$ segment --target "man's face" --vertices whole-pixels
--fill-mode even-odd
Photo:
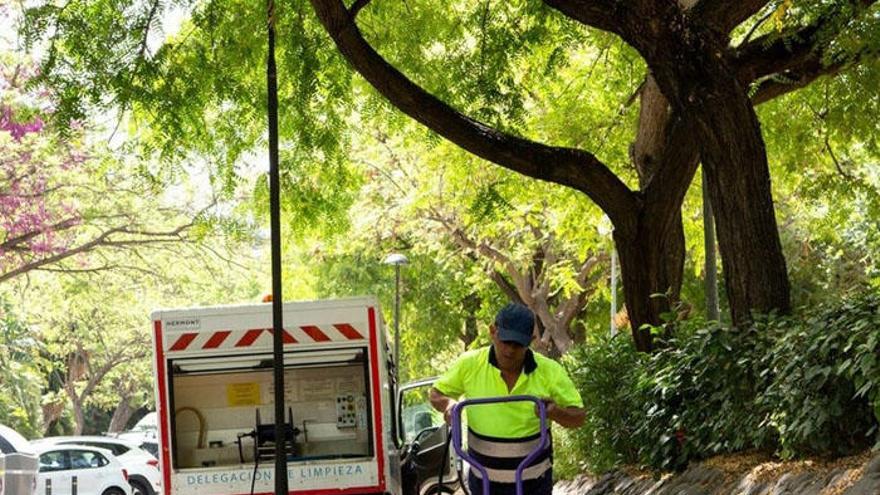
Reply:
[[[490,325],[490,332],[492,339],[499,368],[505,371],[515,372],[522,369],[523,364],[528,347],[515,342],[508,342],[500,340],[495,325]]]

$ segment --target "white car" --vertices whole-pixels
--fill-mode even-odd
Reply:
[[[155,495],[161,493],[161,474],[159,470],[159,462],[153,455],[139,447],[137,442],[119,438],[99,436],[61,436],[57,437],[48,437],[34,442],[35,445],[84,445],[108,450],[115,456],[127,471],[130,484],[134,495]]]
[[[132,495],[131,487],[128,482],[127,472],[110,451],[93,447],[77,445],[53,445],[44,444],[33,446],[39,457],[39,469],[37,477],[37,494],[50,493],[54,495],[71,495],[75,494],[90,495]]]
[[[159,453],[158,439],[157,418],[156,412],[149,412],[142,418],[137,423],[132,429],[114,434],[108,433],[108,435],[135,443],[142,449],[149,452],[158,459]]]

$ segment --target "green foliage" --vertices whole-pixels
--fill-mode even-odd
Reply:
[[[661,469],[680,469],[692,460],[747,449],[765,449],[785,458],[813,455],[835,456],[849,454],[868,447],[877,440],[880,421],[880,363],[877,358],[880,341],[880,294],[869,289],[846,299],[806,310],[796,317],[761,317],[752,328],[740,330],[706,323],[698,319],[677,323],[675,337],[665,340],[661,349],[649,356],[636,356],[630,346],[606,338],[573,353],[578,358],[569,364],[587,406],[588,417],[585,427],[573,434],[576,458],[566,460],[564,465],[579,464],[596,472],[624,463],[639,463]]]
[[[689,460],[715,454],[767,446],[767,432],[759,427],[762,418],[755,410],[755,399],[762,389],[762,344],[768,336],[754,328],[743,330],[710,324],[696,319],[677,325],[675,337],[667,340],[662,349],[651,355],[639,380],[639,389],[643,394],[645,417],[637,429],[640,457],[643,462],[662,469],[673,469],[684,466]]]
[[[766,374],[773,378],[758,400],[758,409],[767,411],[763,426],[778,432],[781,456],[786,457],[807,454],[848,454],[865,447],[875,438],[880,417],[880,363],[878,359],[878,342],[880,338],[880,294],[869,292],[812,313],[801,321],[783,319],[762,323],[766,331],[777,336],[766,363]]]
[[[574,475],[586,470],[590,472],[603,472],[621,464],[637,462],[639,446],[634,435],[642,419],[641,400],[638,390],[638,380],[647,355],[636,352],[631,338],[622,333],[612,338],[606,336],[572,350],[563,361],[580,393],[588,411],[584,426],[570,433],[567,440],[579,451],[574,462],[570,456],[563,456],[555,467],[558,476],[565,479],[567,473]],[[557,449],[557,452],[570,452],[572,449]]]
[[[0,382],[3,392],[0,396],[0,423],[15,429],[27,437],[32,437],[42,430],[40,401],[41,390],[45,385],[45,378],[41,375],[39,367],[41,344],[34,336],[27,324],[22,321],[7,297],[3,295],[0,299]]]
[[[401,295],[400,318],[401,357],[404,381],[436,375],[439,364],[429,356],[444,356],[448,358],[463,350],[462,337],[462,323],[467,315],[466,300],[474,287],[461,277],[462,271],[451,270],[444,262],[452,262],[414,251],[407,251],[409,264],[401,266]],[[334,252],[323,253],[313,258],[315,264],[310,272],[315,276],[311,282],[317,296],[321,298],[363,295],[375,295],[379,298],[388,335],[393,338],[393,317],[395,294],[395,268],[382,263],[384,256],[391,251],[362,246],[357,251],[344,248]],[[491,321],[480,312],[481,322]]]

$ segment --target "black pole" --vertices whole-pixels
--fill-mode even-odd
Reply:
[[[280,222],[280,195],[279,172],[277,76],[275,58],[275,7],[274,0],[267,0],[268,55],[267,64],[267,100],[269,135],[269,157],[271,251],[272,267],[273,350],[273,365],[275,416],[275,495],[288,495],[287,470],[287,436],[285,431],[284,416],[285,402],[284,391],[283,332]]]

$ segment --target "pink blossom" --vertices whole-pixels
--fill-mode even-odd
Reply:
[[[0,130],[8,131],[13,138],[18,141],[28,133],[39,132],[44,128],[44,122],[39,116],[35,117],[33,121],[26,123],[19,123],[14,120],[12,110],[9,106],[4,106],[0,119]]]

